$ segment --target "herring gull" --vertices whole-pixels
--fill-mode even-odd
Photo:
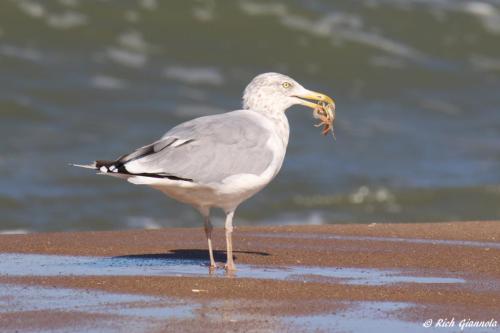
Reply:
[[[199,211],[203,217],[208,246],[211,269],[216,267],[212,250],[210,212],[211,208],[220,208],[226,213],[225,228],[227,253],[226,270],[235,270],[232,252],[233,219],[235,211],[240,204],[264,188],[278,173],[283,163],[289,138],[289,125],[285,112],[290,106],[300,104],[316,110],[319,102],[328,103],[334,111],[334,101],[326,95],[306,89],[290,77],[276,73],[264,73],[254,78],[245,89],[243,97],[243,109],[225,113],[201,117],[183,123],[171,129],[161,139],[114,160],[98,160],[88,165],[74,165],[97,170],[99,173],[125,179],[132,184],[148,185],[181,202],[189,204]]]

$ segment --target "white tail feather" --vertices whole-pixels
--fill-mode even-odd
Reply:
[[[82,168],[93,169],[97,169],[96,164],[94,161],[92,164],[83,165],[81,164],[76,164],[70,163],[69,165]]]

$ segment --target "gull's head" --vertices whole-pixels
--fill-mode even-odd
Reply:
[[[243,108],[248,109],[266,112],[283,112],[290,107],[294,105],[303,105],[315,109],[318,102],[324,102],[330,104],[335,105],[333,99],[324,94],[306,89],[295,80],[285,75],[277,73],[265,73],[257,76],[249,83],[244,92],[243,99]]]

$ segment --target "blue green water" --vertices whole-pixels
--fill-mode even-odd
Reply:
[[[201,225],[199,216],[191,208],[171,201],[155,191],[69,167],[67,163],[113,158],[155,140],[176,123],[200,116],[240,108],[242,90],[254,75],[271,70],[288,74],[309,88],[329,94],[337,99],[336,141],[321,137],[308,110],[296,106],[287,112],[291,126],[290,144],[282,172],[267,189],[240,207],[235,224],[391,222],[500,219],[500,1],[419,0],[313,1],[88,1],[74,0],[44,1],[1,1],[0,7],[0,230],[87,230]]]

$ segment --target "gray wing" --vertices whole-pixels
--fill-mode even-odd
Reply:
[[[122,156],[119,160],[124,167],[129,173],[195,181],[199,183],[206,183],[219,182],[230,176],[245,173],[259,175],[268,167],[273,158],[273,152],[266,145],[271,133],[263,124],[262,116],[245,110],[216,115],[203,117],[180,124],[169,131],[158,141],[148,146],[143,147],[128,155]]]

